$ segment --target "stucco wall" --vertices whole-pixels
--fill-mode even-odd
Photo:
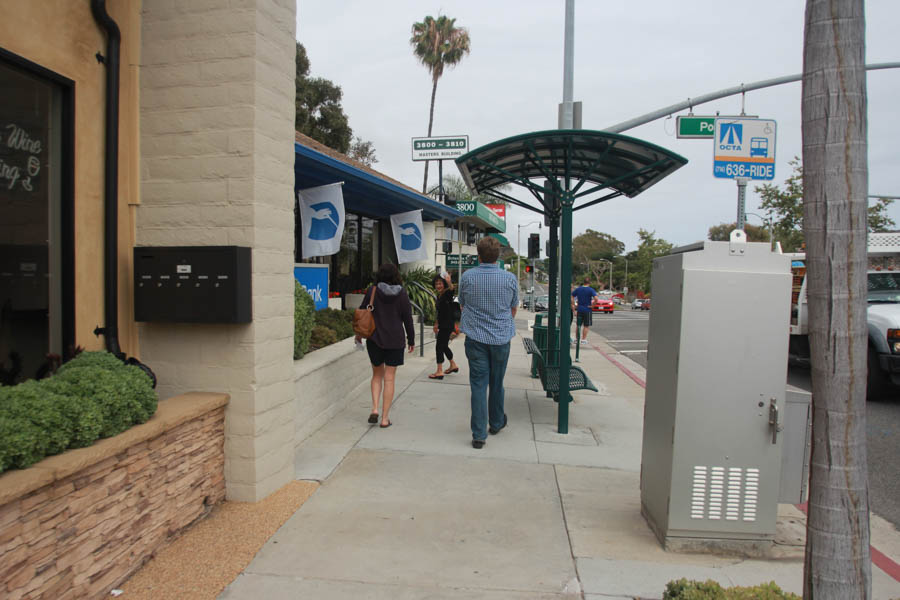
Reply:
[[[89,349],[100,349],[105,341],[93,334],[94,327],[104,324],[103,287],[103,210],[105,66],[97,61],[95,54],[106,55],[106,36],[98,27],[91,13],[89,1],[47,0],[24,2],[17,0],[0,0],[0,47],[69,79],[75,81],[75,158],[74,189],[75,241],[75,343]],[[134,221],[130,205],[139,203],[138,188],[137,92],[140,2],[127,0],[107,0],[107,10],[120,27],[122,35],[120,82],[119,247],[119,294],[120,342],[124,351],[132,356],[139,353],[136,343],[130,288]]]
[[[236,245],[252,247],[252,323],[245,325],[141,325],[142,358],[158,372],[162,398],[191,390],[227,391],[232,397],[226,413],[226,481],[228,498],[256,502],[293,477],[293,146],[295,55],[295,0],[269,0],[182,2],[143,0],[141,97],[142,201],[138,214],[139,245]]]

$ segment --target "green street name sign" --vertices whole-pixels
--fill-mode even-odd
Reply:
[[[468,150],[468,136],[463,135],[461,136],[450,136],[434,137],[412,138],[412,161],[418,161],[433,160],[454,159],[465,154]]]
[[[733,118],[721,115],[714,116],[702,116],[688,115],[676,117],[676,138],[701,139],[713,139],[715,130],[715,122],[716,118]],[[757,118],[754,116],[746,115],[739,118]]]
[[[678,138],[705,138],[712,139],[714,135],[715,125],[715,116],[678,116],[676,122],[677,130],[676,134]]]
[[[462,264],[463,268],[470,268],[478,265],[477,255],[469,254],[462,254]],[[446,269],[458,269],[460,256],[459,254],[450,254],[446,256]]]

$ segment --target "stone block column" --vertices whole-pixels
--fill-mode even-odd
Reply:
[[[190,391],[226,392],[232,397],[226,412],[226,494],[231,500],[258,501],[293,478],[293,199],[295,60],[295,0],[205,0],[201,1],[143,0],[140,80],[141,202],[137,216],[137,243],[144,246],[233,245],[252,247],[252,323],[244,325],[140,324],[141,359],[156,371],[162,398]]]

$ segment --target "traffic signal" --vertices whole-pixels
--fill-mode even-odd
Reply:
[[[529,235],[528,244],[528,258],[533,259],[539,258],[540,254],[539,242],[540,238],[539,234],[534,233]]]
[[[528,273],[532,273],[534,269],[533,265],[526,265],[525,268],[525,272]]]

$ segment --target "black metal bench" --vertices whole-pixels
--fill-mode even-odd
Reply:
[[[532,338],[523,337],[523,342],[527,353],[532,355],[536,359],[538,374],[544,391],[554,395],[554,397],[558,396],[560,388],[559,366],[547,366],[539,348]],[[580,367],[572,365],[569,372],[569,391],[585,390],[599,391]]]

